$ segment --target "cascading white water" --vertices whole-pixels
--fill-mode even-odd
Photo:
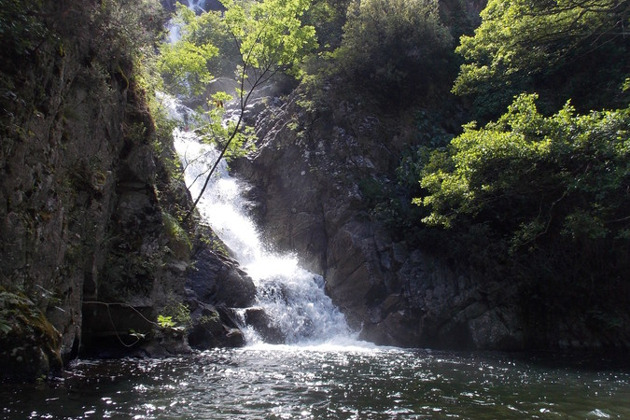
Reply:
[[[205,0],[188,0],[188,8],[196,12],[201,12],[205,11]]]
[[[242,183],[229,175],[226,163],[221,161],[198,205],[201,216],[228,247],[242,267],[252,277],[257,289],[257,306],[261,307],[286,338],[286,343],[320,343],[343,338],[347,340],[351,334],[343,316],[325,293],[323,278],[300,267],[295,255],[280,255],[269,250],[266,244],[262,242],[253,220],[245,213],[246,203],[241,195]],[[177,129],[174,133],[176,150],[182,160],[187,185],[193,197],[197,197],[202,187],[209,169],[219,154],[212,146],[201,144],[196,134]],[[249,341],[257,341],[255,334],[250,329],[247,333]],[[181,115],[182,106],[180,112],[170,111]],[[171,105],[171,110],[178,108]]]
[[[167,26],[168,35],[167,38],[169,43],[173,44],[181,39],[181,35],[180,31],[181,27],[177,24],[170,22]],[[206,11],[206,0],[187,0],[187,7],[196,13],[202,13]]]

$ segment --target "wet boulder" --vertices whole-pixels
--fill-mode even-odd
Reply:
[[[200,301],[212,304],[221,304],[228,307],[241,308],[250,307],[255,298],[256,290],[254,283],[238,266],[236,262],[208,248],[203,248],[197,254],[194,268],[188,271],[187,285],[198,297]]]
[[[188,334],[188,342],[191,347],[198,350],[205,350],[218,347],[241,347],[245,345],[245,339],[242,333],[235,323],[229,311],[223,308],[218,309],[206,304],[199,302],[194,302],[195,310],[191,313],[192,326]]]
[[[256,332],[260,335],[264,342],[272,344],[281,344],[285,343],[286,337],[284,333],[278,327],[274,325],[271,319],[265,311],[261,308],[248,308],[245,312],[245,321],[247,325],[253,327]]]
[[[61,335],[46,318],[44,314],[27,298],[21,295],[8,292],[0,289],[0,369],[4,378],[10,381],[33,381],[47,375],[51,372],[56,373],[61,371],[62,363],[59,346]]]

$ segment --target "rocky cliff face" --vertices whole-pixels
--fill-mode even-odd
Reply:
[[[10,52],[3,66],[2,107],[5,111],[2,123],[3,134],[1,164],[0,218],[2,286],[9,290],[17,290],[30,298],[33,305],[43,311],[61,336],[60,356],[67,358],[77,353],[82,325],[81,308],[84,280],[88,281],[87,295],[96,293],[100,269],[106,264],[108,223],[118,203],[117,189],[120,177],[117,166],[134,149],[142,150],[125,131],[134,121],[125,114],[127,103],[135,100],[133,90],[123,78],[122,68],[117,77],[101,70],[90,58],[90,40],[73,33],[62,34],[59,39],[50,28],[53,18],[40,38],[32,41],[41,43],[36,49]],[[64,13],[52,6],[49,13]]]
[[[77,354],[118,355],[143,346],[150,355],[190,350],[181,332],[161,330],[155,322],[158,314],[177,314],[186,297],[192,315],[184,312],[185,324],[209,314],[215,317],[202,322],[212,333],[214,345],[238,344],[233,332],[213,306],[221,300],[200,298],[185,287],[196,252],[204,246],[194,236],[197,228],[192,224],[181,227],[177,217],[191,204],[187,190],[168,167],[172,156],[168,138],[156,132],[129,43],[143,41],[135,38],[159,28],[162,22],[156,9],[141,9],[149,3],[139,2],[132,11],[89,1],[78,4],[50,1],[37,5],[14,5],[3,11],[2,22],[11,22],[14,32],[2,32],[3,58],[0,68],[1,145],[0,158],[0,365],[5,376],[30,380],[57,368]],[[197,253],[220,267],[234,265],[209,249],[204,253]],[[202,325],[199,336],[208,336]]]
[[[471,277],[452,270],[444,263],[417,249],[410,249],[405,242],[394,242],[385,227],[370,215],[362,190],[367,181],[391,175],[398,162],[399,152],[409,139],[404,129],[396,131],[396,118],[365,113],[347,101],[333,108],[308,114],[291,100],[259,121],[258,134],[262,141],[259,151],[251,160],[240,162],[236,170],[253,185],[250,195],[259,205],[255,212],[269,240],[283,250],[296,251],[309,268],[325,276],[329,295],[345,314],[352,327],[361,331],[361,338],[381,344],[411,346],[499,348],[518,346],[522,341],[516,314],[507,308],[515,290],[487,291],[488,286],[474,282]]]
[[[270,109],[257,123],[260,147],[255,155],[235,166],[237,171],[253,185],[249,197],[259,204],[253,209],[269,240],[283,250],[295,251],[309,268],[325,276],[328,293],[363,339],[389,345],[443,348],[490,349],[557,348],[599,348],[603,346],[624,346],[624,337],[608,337],[590,326],[585,315],[558,309],[549,311],[553,303],[537,305],[532,301],[542,297],[533,293],[526,278],[510,275],[497,260],[494,273],[483,273],[461,261],[448,260],[448,252],[434,253],[434,244],[427,242],[413,246],[403,240],[394,240],[388,228],[371,212],[366,195],[373,180],[384,183],[393,181],[401,150],[413,141],[409,116],[370,112],[368,108],[341,101],[307,113],[297,102],[305,98],[293,95],[281,106]]]

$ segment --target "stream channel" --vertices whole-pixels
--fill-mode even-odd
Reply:
[[[247,206],[240,193],[242,187],[222,165],[200,205],[200,212],[254,280],[258,289],[257,306],[263,307],[286,337],[287,345],[264,344],[253,330],[245,329],[248,346],[236,349],[216,349],[191,355],[167,359],[76,360],[60,379],[32,385],[0,385],[0,419],[402,419],[449,418],[461,419],[588,418],[630,418],[630,372],[627,355],[621,360],[590,359],[552,355],[478,352],[452,352],[381,347],[356,340],[339,312],[324,292],[324,279],[299,267],[296,256],[274,254],[260,240],[255,226],[244,210]],[[200,144],[190,132],[176,131],[176,148],[183,160],[187,182],[194,197],[199,188],[208,162],[214,159],[208,147]]]
[[[460,353],[330,344],[314,346],[257,344],[238,349],[217,349],[186,357],[161,360],[79,360],[74,363],[64,379],[53,383],[14,388],[0,387],[0,417],[6,419],[364,419],[530,419],[563,419],[630,418],[630,373],[618,368],[592,368],[575,359],[539,357],[497,353]]]

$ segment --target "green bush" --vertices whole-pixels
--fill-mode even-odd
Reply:
[[[349,9],[342,43],[333,56],[345,80],[367,90],[389,105],[406,105],[418,95],[426,95],[440,86],[449,84],[450,76],[448,70],[450,63],[452,38],[447,28],[440,23],[437,2],[428,0],[364,0],[351,3]]]
[[[563,236],[569,240],[589,241],[601,238],[625,239],[630,228],[630,190],[630,110],[594,112],[587,115],[576,115],[569,103],[557,114],[545,118],[535,107],[535,95],[524,95],[517,98],[503,117],[479,130],[473,123],[465,127],[465,132],[453,140],[448,150],[434,153],[431,160],[423,170],[421,184],[427,193],[414,201],[430,210],[430,214],[423,220],[428,224],[448,227],[476,223],[489,223],[494,229],[505,233],[515,247],[531,243],[546,235]]]
[[[524,92],[538,92],[541,97],[539,104],[544,113],[557,112],[570,97],[578,110],[585,112],[595,109],[624,107],[627,103],[619,89],[630,69],[627,58],[629,45],[624,28],[630,18],[630,9],[615,0],[589,0],[574,2],[564,0],[551,2],[536,0],[490,0],[481,14],[482,23],[475,31],[474,36],[462,36],[457,51],[465,60],[454,86],[454,92],[474,98],[475,112],[478,118],[496,118],[505,110],[515,95]]]

